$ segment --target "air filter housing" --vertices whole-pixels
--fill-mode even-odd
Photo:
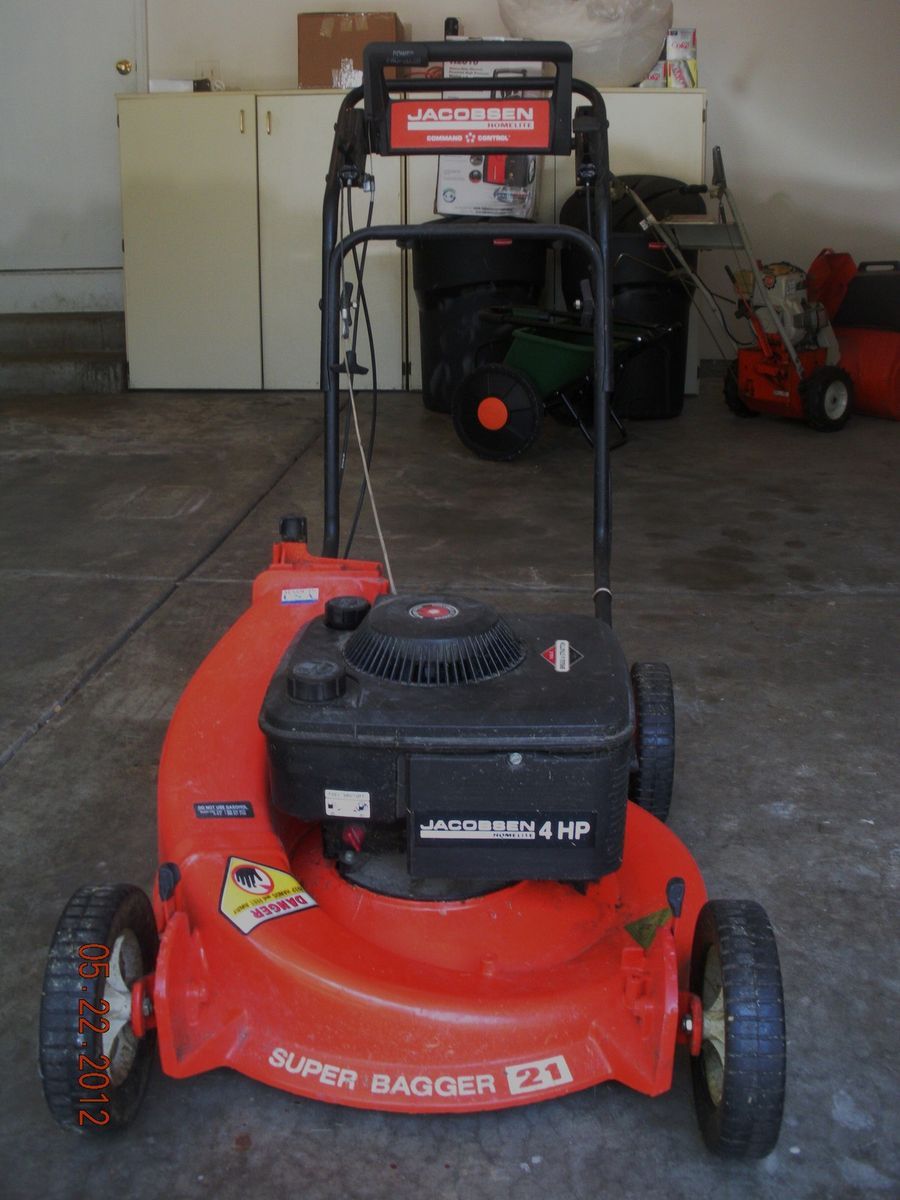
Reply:
[[[487,605],[460,597],[426,598],[410,604],[409,597],[395,597],[379,603],[345,645],[344,656],[347,665],[368,676],[404,685],[436,687],[470,684],[492,679],[516,668],[524,660],[524,649],[505,621]]]

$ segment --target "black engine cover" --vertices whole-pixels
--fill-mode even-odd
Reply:
[[[378,602],[368,616],[358,600],[311,622],[291,644],[268,689],[259,721],[268,741],[272,800],[283,811],[306,820],[389,824],[406,820],[409,870],[415,878],[591,880],[618,868],[621,860],[634,715],[628,667],[611,629],[601,620],[575,615],[499,615],[486,606],[457,596],[397,596]]]

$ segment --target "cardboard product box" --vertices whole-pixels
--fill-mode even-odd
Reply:
[[[659,60],[651,69],[646,78],[638,84],[639,88],[665,88],[667,85],[666,70],[667,65],[665,60]]]
[[[689,89],[698,87],[698,66],[697,33],[696,28],[673,28],[668,30],[666,43],[665,86],[671,89]]]
[[[696,28],[670,28],[667,33],[666,50],[666,61],[685,60],[697,60],[698,56],[697,47],[697,33]]]
[[[485,216],[516,218],[530,218],[536,209],[539,178],[536,155],[526,154],[487,154],[476,152],[471,155],[442,155],[439,159],[435,206],[434,211],[440,215]],[[514,89],[514,81],[524,76],[541,74],[543,66],[540,62],[511,63],[500,60],[451,62],[444,63],[444,77],[448,79],[488,76],[497,79],[497,88],[489,92],[444,93],[446,98],[505,98],[522,94]]]
[[[671,89],[692,89],[698,86],[697,60],[681,59],[665,62],[665,86]]]
[[[404,40],[402,24],[395,12],[320,12],[298,14],[298,87],[303,88],[349,88],[362,84],[363,49],[369,42],[392,42]]]

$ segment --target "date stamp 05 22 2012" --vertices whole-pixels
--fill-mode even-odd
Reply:
[[[102,1053],[93,1058],[83,1052],[78,1058],[78,1087],[82,1093],[77,1099],[79,1126],[104,1126],[110,1122],[109,1108],[103,1107],[111,1102],[106,1090],[111,1086],[109,1071],[110,1059]],[[102,1036],[110,1031],[110,1021],[106,1018],[110,1008],[109,1001],[101,998],[95,1005],[84,998],[78,1000],[78,1045],[87,1048],[89,1033]],[[80,961],[78,972],[82,979],[96,979],[101,976],[109,978],[110,947],[96,943],[89,943],[79,947],[78,954]],[[87,991],[87,986],[83,985],[82,990]]]

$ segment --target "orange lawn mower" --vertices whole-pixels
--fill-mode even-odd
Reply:
[[[159,856],[152,902],[132,885],[84,886],[66,906],[51,944],[41,1003],[40,1066],[47,1103],[61,1126],[102,1137],[128,1124],[138,1108],[156,1047],[164,1073],[175,1080],[226,1067],[306,1099],[406,1113],[463,1113],[531,1104],[614,1079],[652,1097],[670,1089],[678,1048],[691,1058],[698,1120],[708,1146],[729,1157],[765,1156],[777,1142],[784,1100],[785,1040],[782,988],[774,936],[762,907],[751,901],[708,900],[696,861],[666,825],[674,772],[674,706],[670,673],[663,663],[627,664],[611,626],[608,419],[610,385],[606,117],[600,93],[571,76],[571,47],[562,43],[501,43],[511,62],[543,61],[554,73],[522,80],[528,100],[440,100],[441,79],[385,79],[386,69],[464,59],[496,59],[500,42],[370,44],[364,55],[364,86],[346,94],[338,116],[324,209],[323,382],[325,417],[325,500],[323,553],[310,552],[303,518],[285,517],[269,566],[254,581],[251,605],[200,665],[174,712],[158,770]],[[575,244],[593,266],[594,615],[505,612],[441,588],[397,592],[378,520],[384,563],[340,556],[341,382],[345,380],[355,424],[354,374],[344,264],[369,241],[514,236]],[[339,236],[342,190],[367,186],[367,154],[496,152],[571,153],[574,133],[578,178],[592,187],[597,241],[569,226],[370,225]],[[455,81],[456,90],[485,90],[485,80]],[[572,116],[572,90],[587,101]]]

